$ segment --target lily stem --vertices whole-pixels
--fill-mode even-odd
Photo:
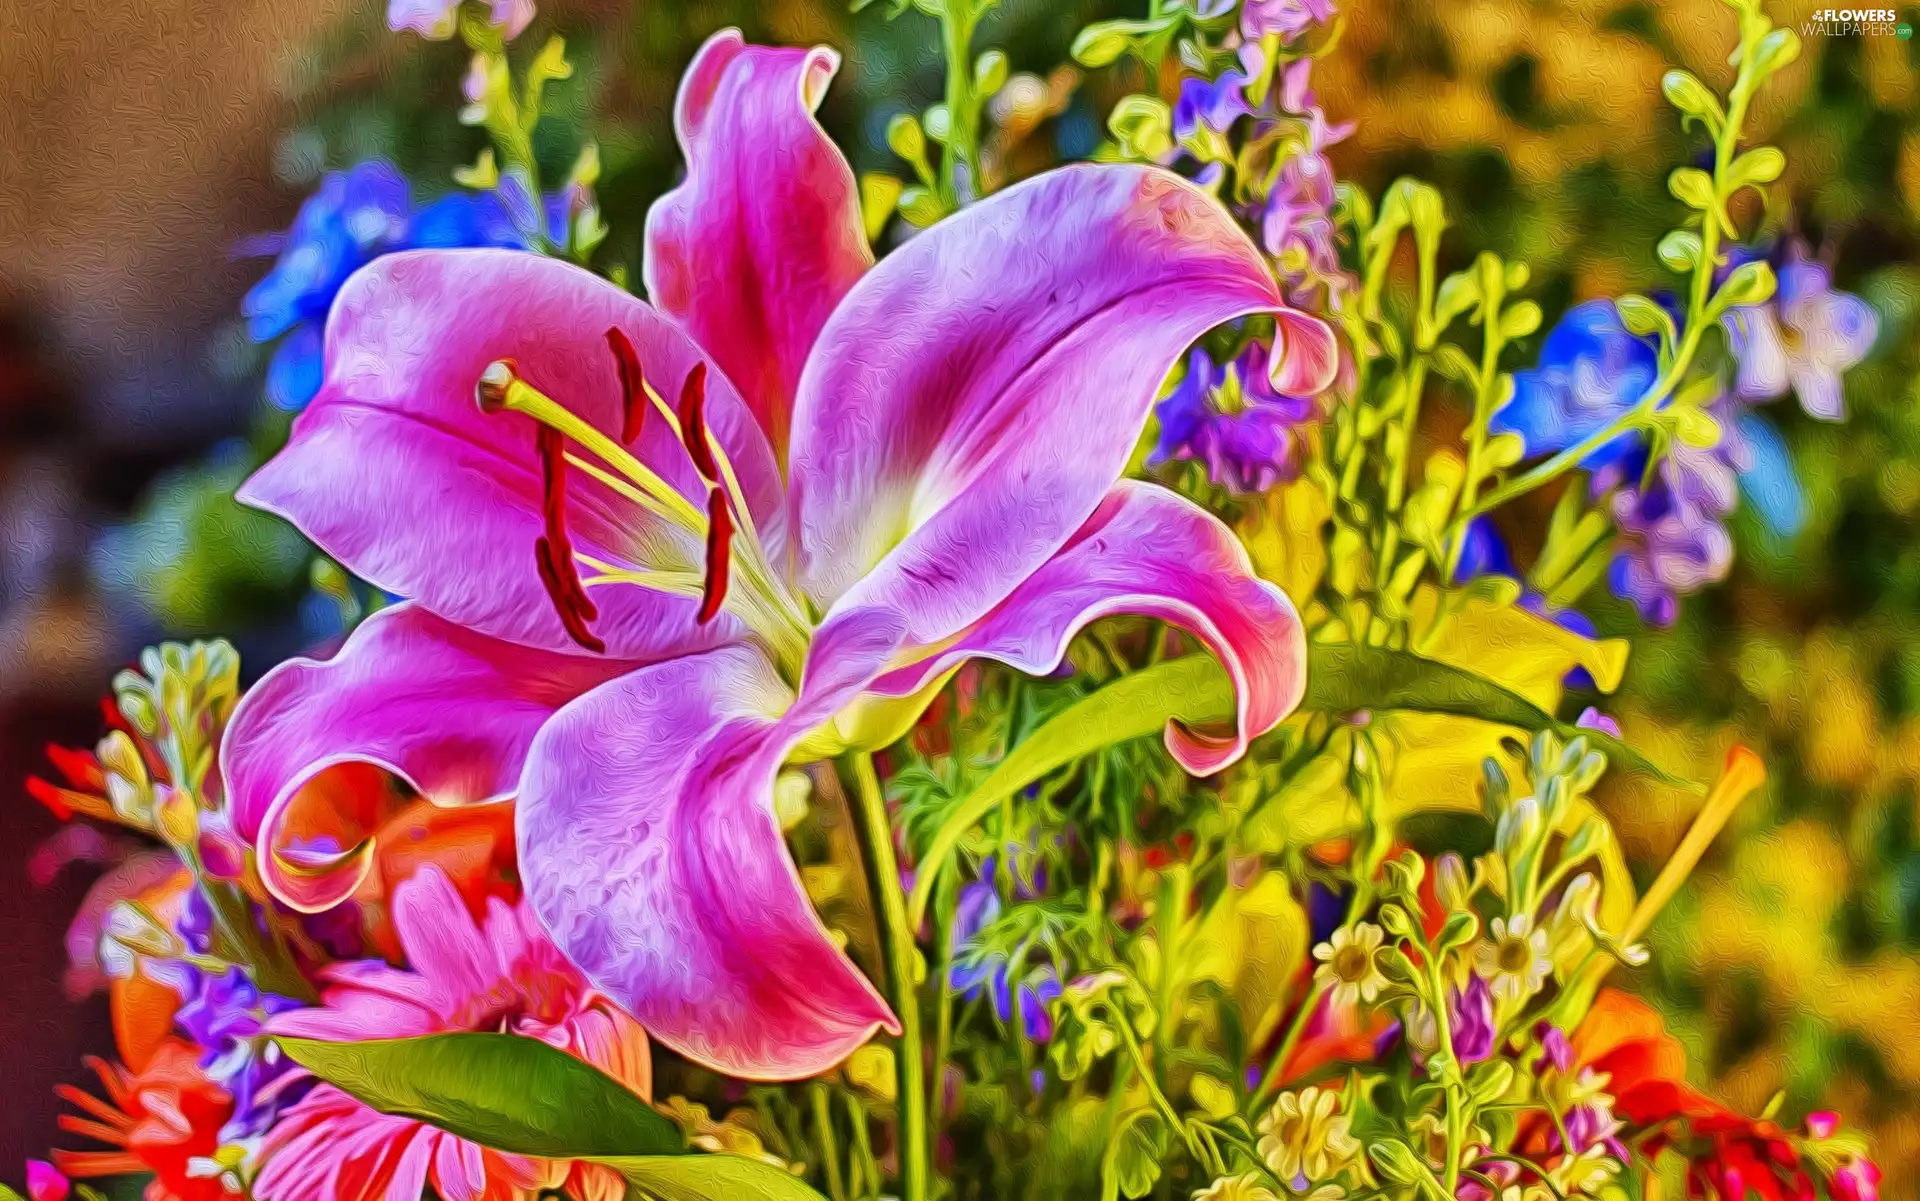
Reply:
[[[886,964],[890,996],[901,1028],[896,1055],[899,1156],[902,1201],[926,1201],[929,1194],[930,1167],[921,1017],[914,968],[919,958],[914,928],[910,922],[884,796],[870,753],[859,753],[849,756],[858,800],[854,809],[880,929],[883,960]]]

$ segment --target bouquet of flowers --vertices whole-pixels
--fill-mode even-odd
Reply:
[[[533,145],[546,90],[571,72],[561,40],[526,51],[531,4],[392,0],[392,28],[469,44],[463,115],[488,141],[451,193],[417,207],[407,180],[377,161],[326,178],[245,304],[292,432],[237,497],[294,525],[317,549],[315,581],[351,632],[251,684],[226,642],[160,645],[116,681],[96,748],[60,750],[28,791],[61,816],[125,831],[70,935],[76,990],[109,989],[119,1053],[62,1124],[94,1145],[27,1165],[32,1201],[94,1196],[93,1178],[144,1177],[147,1201],[538,1198],[1196,1197],[1219,1201],[1877,1198],[1879,1169],[1836,1114],[1739,1113],[1689,1084],[1686,1054],[1653,1008],[1609,982],[1765,770],[1741,747],[1711,783],[1666,772],[1603,712],[1631,642],[1599,638],[1580,604],[1604,585],[1657,625],[1730,568],[1729,516],[1743,499],[1779,529],[1797,522],[1797,485],[1761,406],[1791,390],[1813,416],[1840,419],[1840,378],[1872,345],[1877,322],[1762,202],[1785,160],[1746,129],[1750,103],[1800,47],[1750,0],[1728,3],[1729,83],[1669,72],[1663,94],[1705,149],[1670,177],[1675,227],[1657,246],[1673,292],[1587,300],[1544,333],[1525,264],[1488,254],[1446,273],[1446,198],[1410,177],[1374,195],[1338,179],[1327,152],[1351,130],[1320,107],[1311,72],[1340,29],[1328,0],[1155,0],[1148,15],[1088,26],[1053,77],[1017,74],[976,36],[992,0],[910,0],[890,15],[937,27],[948,65],[944,101],[887,127],[899,170],[858,176],[815,119],[840,57],[713,33],[687,67],[672,118],[686,173],[645,215],[641,278],[604,263],[594,146],[549,190]],[[1623,771],[1703,795],[1685,840],[1643,888],[1627,866],[1601,793]],[[1043,142],[1078,86],[1121,93],[1084,163]]]

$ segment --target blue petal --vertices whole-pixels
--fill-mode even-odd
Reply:
[[[295,327],[276,348],[267,373],[266,389],[269,400],[282,410],[294,412],[304,408],[320,388],[323,377],[323,341],[319,322],[309,321]]]
[[[1780,436],[1766,420],[1748,413],[1739,419],[1739,430],[1751,452],[1751,464],[1740,476],[1741,489],[1768,530],[1778,537],[1789,538],[1798,534],[1805,522],[1805,497],[1794,470],[1789,451]]]

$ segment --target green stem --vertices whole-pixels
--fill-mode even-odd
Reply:
[[[870,753],[855,753],[850,759],[858,804],[854,810],[873,896],[890,987],[889,991],[901,1029],[896,1053],[900,1175],[903,1201],[926,1201],[929,1194],[929,1159],[921,1018],[913,969],[918,956],[913,926],[909,923],[885,800]]]
[[[845,1189],[834,1131],[828,1089],[824,1083],[816,1081],[809,1086],[810,1099],[817,1135],[819,1153],[823,1163],[830,1197],[835,1201],[845,1201],[848,1195]]]
[[[977,146],[979,106],[973,94],[973,65],[971,61],[971,45],[978,16],[974,0],[946,0],[941,17],[943,47],[947,65],[945,101],[949,121],[948,138],[942,164],[942,193],[949,210],[959,208],[965,199],[977,198],[983,190]],[[963,173],[967,186],[965,198],[959,187]]]
[[[1317,1008],[1326,991],[1324,982],[1316,978],[1312,982],[1279,1046],[1271,1058],[1259,1085],[1250,1099],[1250,1107],[1255,1113],[1278,1087],[1281,1081],[1283,1069],[1295,1050],[1313,1013]]]
[[[1701,253],[1694,269],[1686,328],[1672,361],[1638,402],[1618,419],[1490,492],[1478,505],[1463,506],[1458,521],[1461,525],[1544,485],[1620,435],[1639,429],[1670,395],[1690,366],[1703,338],[1722,231],[1718,203],[1714,210],[1701,214]],[[1726,177],[1738,147],[1740,131],[1751,95],[1759,81],[1752,72],[1753,47],[1747,44],[1739,74],[1731,91],[1725,124],[1715,139],[1715,191]]]

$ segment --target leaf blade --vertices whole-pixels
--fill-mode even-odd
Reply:
[[[598,1157],[595,1161],[616,1170],[638,1192],[630,1193],[629,1201],[645,1197],[660,1201],[704,1201],[721,1196],[731,1201],[824,1201],[822,1195],[788,1172],[760,1161],[727,1154],[691,1154],[687,1155]]]
[[[381,1112],[415,1118],[494,1150],[553,1159],[575,1159],[614,1155],[673,1155],[685,1150],[678,1129],[633,1092],[593,1066],[539,1040],[510,1034],[464,1032],[358,1042],[335,1042],[285,1037],[276,1040],[288,1055],[317,1076]]]

